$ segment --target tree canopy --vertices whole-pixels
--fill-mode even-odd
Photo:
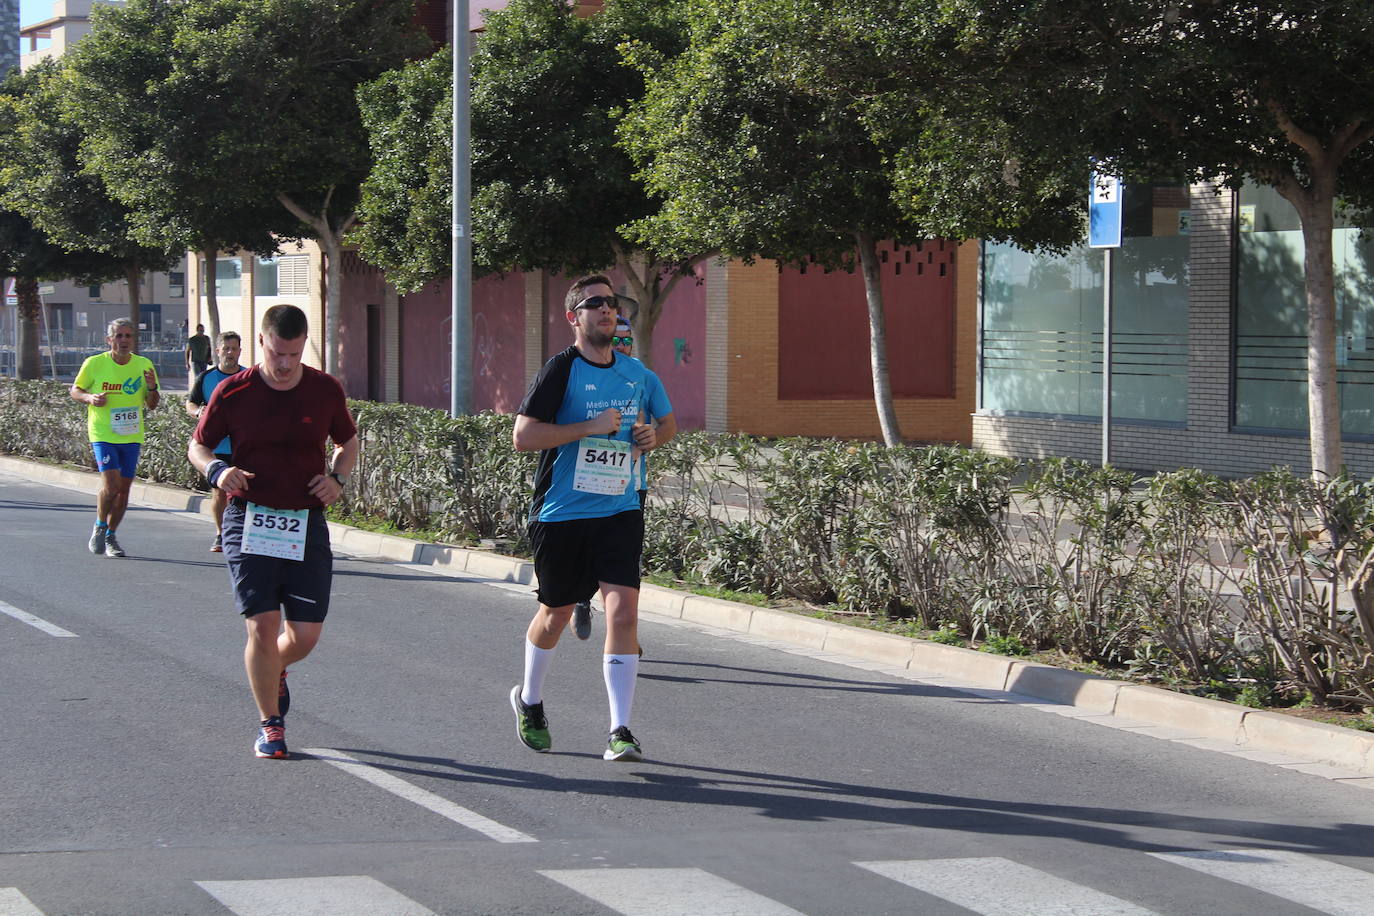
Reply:
[[[72,53],[77,88],[76,104],[91,136],[83,149],[84,160],[135,213],[135,231],[147,239],[172,237],[196,249],[245,248],[261,252],[275,250],[277,240],[313,236],[325,247],[327,271],[326,369],[337,372],[340,240],[356,218],[358,188],[371,163],[355,95],[356,87],[420,54],[427,42],[412,22],[413,0],[133,0],[125,7],[98,10],[93,31]]]
[[[828,45],[808,58],[830,90],[872,100],[875,128],[899,134],[928,113],[930,100],[923,89],[933,81],[950,89],[937,104],[941,117],[1017,141],[1016,169],[1023,179],[1066,151],[1085,160],[1091,155],[1127,178],[1168,174],[1238,186],[1247,179],[1273,187],[1295,207],[1303,225],[1308,323],[1308,396],[1313,474],[1331,476],[1341,468],[1331,249],[1332,212],[1339,205],[1360,213],[1370,207],[1374,159],[1374,71],[1364,64],[1374,50],[1374,6],[1329,0],[1300,4],[1271,0],[1157,3],[1145,0],[1052,0],[1031,4],[987,0],[837,0],[830,7]],[[960,152],[965,134],[954,132],[941,166],[951,178],[978,171],[977,162]]]
[[[15,276],[19,318],[17,363],[19,378],[39,378],[42,374],[38,345],[41,310],[38,282],[74,278],[81,282],[101,282],[168,266],[170,252],[145,248],[127,239],[121,207],[107,197],[100,183],[80,174],[74,159],[80,132],[61,116],[56,100],[61,72],[53,65],[43,65],[26,73],[12,72],[0,85],[0,275]],[[130,290],[137,321],[137,283]]]
[[[481,272],[543,269],[576,273],[617,266],[625,273],[641,307],[635,323],[642,354],[649,357],[654,323],[672,287],[710,252],[701,251],[667,256],[635,244],[622,229],[657,207],[634,176],[632,162],[616,142],[615,122],[622,108],[644,91],[640,72],[622,63],[618,47],[632,42],[670,58],[686,43],[682,4],[668,0],[610,0],[598,15],[582,18],[564,0],[514,0],[505,9],[490,13],[472,58],[473,260]],[[361,93],[377,163],[364,188],[362,224],[355,234],[365,257],[385,268],[407,290],[448,272],[451,95],[447,60],[435,58],[382,78]]]

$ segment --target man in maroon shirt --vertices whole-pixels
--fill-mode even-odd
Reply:
[[[188,460],[230,498],[223,517],[223,553],[233,582],[237,609],[247,619],[246,671],[262,723],[254,746],[257,757],[288,758],[283,721],[291,698],[286,686],[286,667],[305,658],[317,644],[328,609],[332,574],[332,556],[324,508],[339,499],[360,453],[357,433],[341,385],[329,375],[302,364],[308,329],[306,315],[294,305],[275,305],[264,314],[258,339],[262,362],[225,380],[213,393],[188,446]],[[211,449],[227,435],[232,443],[232,464],[216,458]],[[327,438],[336,444],[327,464],[324,445]]]

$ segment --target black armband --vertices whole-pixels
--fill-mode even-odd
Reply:
[[[217,486],[218,480],[228,468],[229,466],[226,462],[220,459],[215,459],[206,466],[205,475],[207,479],[212,486]]]

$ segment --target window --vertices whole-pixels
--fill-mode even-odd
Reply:
[[[269,297],[278,295],[278,262],[276,256],[269,258],[258,257],[254,266],[254,296],[259,297]]]
[[[1304,431],[1308,430],[1306,305],[1303,238],[1296,212],[1274,189],[1247,183],[1240,192],[1238,230],[1238,276],[1235,333],[1235,426],[1250,429]],[[1337,213],[1333,242],[1337,367],[1343,433],[1363,436],[1374,435],[1374,354],[1371,350],[1371,320],[1374,316],[1374,240],[1367,239]]]
[[[217,297],[239,297],[241,293],[241,285],[242,263],[240,258],[216,258],[216,271],[215,288]],[[200,259],[200,274],[203,279],[206,275],[206,260]],[[206,294],[205,290],[206,284],[202,283],[201,298],[205,298]]]
[[[981,409],[992,412],[1091,417],[1101,416],[1102,352],[1103,252],[1082,245],[1061,256],[1028,253],[1009,244],[989,243],[984,247],[983,268]],[[1129,185],[1124,192],[1123,246],[1114,254],[1112,409],[1114,418],[1175,424],[1186,423],[1187,401],[1189,191],[1184,185]]]
[[[309,295],[309,257],[305,255],[277,255],[271,258],[258,258],[255,268],[254,294],[261,297],[282,296],[304,297]]]
[[[278,295],[304,297],[309,295],[309,269],[310,259],[308,255],[278,256]]]
[[[171,271],[167,273],[169,288],[168,295],[172,298],[179,298],[185,296],[185,271]]]

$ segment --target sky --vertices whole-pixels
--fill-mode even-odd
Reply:
[[[53,6],[52,0],[21,0],[20,24],[21,26],[40,21],[47,18],[51,15]]]
[[[44,20],[52,15],[53,7],[53,0],[21,0],[20,26],[23,26]],[[484,9],[502,8],[506,5],[505,0],[470,0],[471,20],[474,25],[480,23],[481,19],[480,11]],[[27,50],[26,43],[21,52]]]

